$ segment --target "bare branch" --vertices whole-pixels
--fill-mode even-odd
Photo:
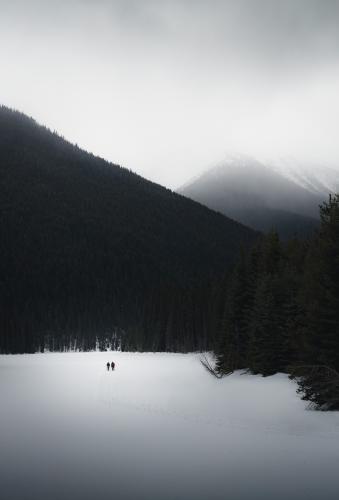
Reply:
[[[200,361],[201,363],[207,371],[215,377],[219,379],[223,377],[223,374],[217,372],[213,366],[211,364],[206,355],[207,354],[202,354],[200,358]]]

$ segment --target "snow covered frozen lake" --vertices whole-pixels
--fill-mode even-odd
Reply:
[[[31,355],[0,356],[0,495],[3,500],[133,499],[164,500],[222,500],[339,499],[339,413],[323,413],[306,410],[307,406],[295,393],[296,386],[283,374],[265,378],[237,373],[219,381],[206,372],[199,362],[199,355],[116,353],[55,353]],[[116,361],[116,370],[107,372],[106,361]]]

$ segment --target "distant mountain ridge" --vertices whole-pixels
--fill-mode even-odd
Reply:
[[[267,231],[274,227],[283,238],[289,238],[295,235],[304,236],[313,231],[318,225],[319,204],[327,198],[327,194],[321,190],[309,189],[297,183],[286,175],[282,175],[278,170],[246,155],[240,155],[229,157],[224,161],[184,185],[178,192],[182,194],[257,230]]]
[[[63,350],[68,348],[89,349],[108,346],[144,350],[192,350],[208,347],[210,340],[208,300],[204,294],[205,284],[223,274],[235,260],[241,246],[248,246],[257,236],[254,231],[129,171],[86,152],[64,140],[27,116],[0,106],[0,311],[0,352],[29,352],[46,348]]]

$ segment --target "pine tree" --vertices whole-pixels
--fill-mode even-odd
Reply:
[[[217,364],[217,371],[221,373],[229,373],[237,369],[246,367],[247,350],[248,340],[248,311],[251,300],[249,279],[250,275],[248,271],[248,259],[242,251],[237,265],[229,281],[229,285],[227,291],[227,296],[221,326],[221,331],[218,349]]]
[[[305,325],[305,332],[308,352],[306,358],[310,363],[326,365],[339,371],[339,195],[329,196],[329,201],[320,206],[321,226],[318,235],[312,243],[306,262],[303,286],[303,299],[306,312]]]

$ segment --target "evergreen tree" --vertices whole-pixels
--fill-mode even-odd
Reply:
[[[242,252],[239,261],[234,270],[228,284],[227,293],[220,329],[219,341],[217,349],[217,370],[221,373],[228,373],[240,368],[247,367],[247,349],[249,337],[249,333],[248,316],[252,299],[251,295],[249,265],[248,259],[244,252]]]
[[[306,260],[304,281],[302,293],[305,311],[305,320],[304,333],[306,340],[307,353],[305,357],[308,362],[319,365],[326,365],[339,371],[339,195],[329,196],[329,201],[324,203],[320,208],[321,226],[318,234],[312,243]]]

